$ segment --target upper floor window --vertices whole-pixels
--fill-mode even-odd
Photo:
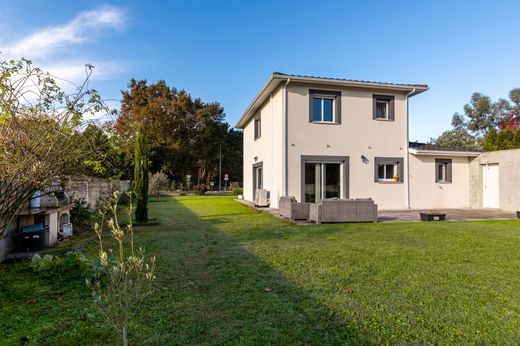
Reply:
[[[340,101],[341,92],[322,90],[310,90],[310,104],[309,115],[310,113],[309,121],[316,123],[334,123],[339,124],[341,119],[340,120],[341,99]]]
[[[373,119],[380,120],[389,120],[393,121],[395,119],[394,112],[394,96],[382,95],[373,95]]]
[[[314,122],[334,122],[334,98],[327,96],[321,96],[315,95],[317,96],[313,96],[313,111],[312,118]]]
[[[451,183],[452,181],[452,160],[450,159],[435,159],[435,181],[439,183]]]
[[[259,114],[255,116],[254,121],[254,138],[255,140],[261,137],[261,115]]]

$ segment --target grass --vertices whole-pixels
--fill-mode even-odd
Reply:
[[[137,228],[137,241],[158,258],[157,277],[154,294],[145,304],[131,326],[130,339],[140,345],[197,344],[465,344],[517,344],[520,337],[520,222],[515,220],[462,222],[350,224],[298,226],[238,204],[229,197],[169,197],[151,203],[151,216],[160,220],[160,225]],[[93,311],[90,295],[83,282],[55,277],[42,277],[32,272],[25,262],[0,265],[0,343],[12,345],[81,344],[88,345],[117,344],[117,335],[102,326]],[[95,255],[97,247],[93,244],[86,249],[86,254]]]

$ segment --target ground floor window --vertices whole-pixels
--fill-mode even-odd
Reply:
[[[437,159],[435,160],[436,172],[435,181],[439,183],[451,183],[452,181],[452,160],[450,159]]]
[[[383,164],[379,164],[378,167],[378,181],[393,181],[399,176],[397,175],[398,169],[398,163],[385,163]]]
[[[404,180],[404,175],[403,158],[378,157],[374,157],[374,163],[375,167],[374,180],[375,182],[384,183],[402,183]]]
[[[318,203],[321,199],[328,198],[340,198],[342,186],[341,179],[341,163],[315,162],[305,162],[305,202]]]

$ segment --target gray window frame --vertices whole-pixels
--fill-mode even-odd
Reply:
[[[261,136],[261,113],[259,113],[253,118],[254,136],[254,140],[256,140],[260,138]]]
[[[337,125],[341,124],[341,91],[323,90],[313,89],[309,89],[309,122],[316,124],[328,124]],[[320,95],[332,97],[335,109],[335,117],[333,122],[329,122],[315,121],[313,119],[313,113],[314,109],[313,102],[313,98]]]
[[[378,177],[378,169],[379,165],[386,164],[393,164],[398,163],[398,173],[399,179],[397,183],[400,184],[404,183],[404,159],[397,157],[374,157],[374,182],[381,184],[395,184],[395,182],[389,181],[380,181]]]
[[[333,163],[340,162],[342,165],[342,170],[343,180],[342,182],[344,186],[342,199],[349,199],[349,170],[349,156],[332,156],[310,155],[301,155],[301,183],[300,181],[301,188],[301,193],[300,197],[301,201],[304,201],[305,195],[305,166],[306,162],[314,162]]]
[[[444,183],[452,183],[452,159],[437,159],[436,157],[435,162],[435,182],[443,184]],[[438,173],[438,169],[439,165],[443,165],[445,164],[446,166],[446,177],[445,181],[441,181]]]
[[[384,121],[395,121],[395,96],[389,95],[387,95],[373,94],[373,120]],[[377,101],[380,100],[389,101],[388,119],[382,118],[378,118],[377,115]]]

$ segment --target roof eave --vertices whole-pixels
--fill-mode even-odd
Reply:
[[[258,103],[262,103],[263,101],[259,101],[263,98],[262,96],[269,90],[274,90],[280,81],[288,79],[288,77],[275,74],[272,74],[264,84],[260,91],[255,97],[246,110],[240,118],[235,125],[235,129],[236,128],[242,129],[248,121],[250,117],[250,113],[258,107]],[[276,84],[273,83],[276,82]]]
[[[426,85],[417,85],[409,84],[411,85],[383,83],[365,81],[345,80],[330,78],[323,78],[295,76],[280,74],[276,74],[271,75],[281,79],[287,79],[289,78],[294,82],[318,84],[333,85],[339,85],[343,86],[373,89],[381,89],[406,92],[414,92],[410,96],[416,95],[428,90],[430,88]]]
[[[464,151],[432,150],[420,150],[412,148],[410,148],[408,152],[415,155],[434,156],[455,156],[472,157],[476,157],[480,155],[480,152],[470,151]]]

